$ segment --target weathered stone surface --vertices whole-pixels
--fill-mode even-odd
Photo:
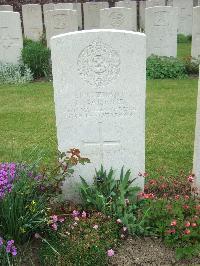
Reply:
[[[191,53],[192,57],[196,58],[200,57],[200,6],[193,8],[193,19],[192,36],[192,48]]]
[[[178,18],[178,32],[179,34],[190,35],[192,34],[192,23],[193,5],[193,0],[173,0],[173,6],[178,8],[179,9]]]
[[[140,30],[144,30],[145,28],[145,14],[146,2],[144,1],[140,1],[139,4],[139,26]]]
[[[0,14],[0,62],[9,63],[14,63],[12,64],[18,63],[21,54],[21,50],[23,47],[22,32],[21,27],[20,14],[16,12],[8,11],[1,11]]]
[[[177,53],[177,33],[178,19],[177,17],[178,13],[178,9],[172,7],[166,6],[168,7],[161,7],[157,6],[152,8],[146,8],[145,28],[145,32],[147,36],[147,57],[153,54],[161,56],[172,56],[176,57]]]
[[[58,4],[54,4],[54,9],[73,9],[73,3],[56,3]]]
[[[195,180],[194,187],[197,187],[198,189],[199,194],[200,192],[200,78],[199,80],[198,92],[197,103],[196,120],[195,138],[194,147],[193,167],[193,172],[195,175]]]
[[[146,1],[146,8],[157,6],[165,6],[165,0],[150,0]]]
[[[84,29],[98,29],[100,25],[100,9],[108,8],[108,2],[87,2],[83,4],[84,14]]]
[[[47,46],[50,47],[50,41],[51,37],[61,34],[78,30],[78,24],[77,15],[77,11],[73,10],[65,9],[61,9],[57,10],[51,10],[47,12],[46,13],[46,30]]]
[[[132,177],[137,177],[139,172],[144,172],[145,168],[145,98],[146,76],[146,42],[144,34],[127,31],[109,30],[92,30],[65,34],[52,38],[51,43],[54,87],[54,97],[55,105],[58,147],[60,151],[66,151],[73,147],[80,149],[83,156],[90,158],[91,163],[83,167],[79,167],[78,172],[71,178],[67,179],[64,189],[67,199],[74,198],[78,189],[79,175],[85,177],[88,182],[92,182],[95,168],[99,168],[102,163],[107,170],[111,167],[119,172],[123,165],[132,170]],[[144,182],[143,178],[139,177],[135,184],[143,188]]]
[[[10,5],[0,5],[0,11],[13,11],[13,7]]]
[[[132,16],[133,26],[132,30],[137,31],[137,2],[135,1],[125,0],[127,1],[120,1],[115,3],[116,8],[117,7],[121,7],[130,8],[132,9]]]
[[[35,4],[28,4],[22,6],[23,23],[24,29],[24,34],[26,38],[36,41],[38,41],[41,39],[43,32],[42,13],[41,5]]]
[[[112,29],[129,30],[133,30],[133,28],[136,32],[136,25],[133,16],[132,11],[134,11],[130,8],[118,7],[112,7],[114,8],[110,8],[102,9],[100,11],[100,28],[105,29]]]

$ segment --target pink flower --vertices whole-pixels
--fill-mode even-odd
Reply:
[[[57,225],[58,224],[54,223],[52,224],[51,225],[52,229],[56,231],[57,229]]]
[[[184,196],[185,200],[188,200],[190,197],[187,195]]]
[[[188,181],[192,183],[194,181],[194,177],[191,175],[189,176],[188,177]]]
[[[117,219],[116,221],[119,225],[120,224],[122,223],[121,219]]]
[[[187,205],[183,205],[183,208],[187,210],[188,208],[189,210],[189,206]]]
[[[175,198],[177,201],[180,197],[180,195],[176,195]]]
[[[66,219],[62,217],[58,219],[59,222],[63,223],[65,220]]]
[[[86,212],[84,211],[83,211],[81,216],[82,218],[86,218],[87,216]]]
[[[79,211],[74,210],[72,213],[73,218],[74,217],[78,217],[80,213],[79,212]]]
[[[190,225],[191,225],[189,221],[188,220],[185,224],[185,227],[190,227]]]
[[[98,225],[94,225],[93,227],[96,231],[98,229]]]
[[[176,230],[174,229],[170,229],[166,232],[169,234],[175,234],[176,232]]]
[[[51,216],[51,217],[54,223],[58,221],[58,216],[56,215],[55,215]]]
[[[184,232],[184,234],[188,235],[192,232],[188,229],[185,229]]]
[[[171,223],[171,226],[176,226],[177,225],[177,221],[175,220],[174,219]]]
[[[192,227],[196,227],[198,225],[196,223],[192,223],[191,225]]]
[[[110,257],[114,256],[115,253],[113,249],[109,249],[107,252],[107,255]]]

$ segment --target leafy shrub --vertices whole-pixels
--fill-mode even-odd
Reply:
[[[199,59],[191,58],[193,57],[188,57],[183,59],[186,69],[187,74],[190,75],[195,75],[199,76],[199,72],[200,58]]]
[[[46,224],[46,218],[45,195],[42,195],[39,189],[38,184],[38,180],[43,177],[37,175],[33,172],[33,168],[22,165],[12,164],[0,164],[0,181],[1,179],[0,188],[0,233],[3,237],[8,238],[12,238],[18,243],[23,243],[28,240],[33,233],[41,228]]]
[[[88,185],[84,178],[80,177],[82,182],[80,189],[83,200],[87,207],[91,207],[108,215],[112,214],[121,222],[126,226],[127,226],[130,232],[135,232],[137,227],[136,222],[135,214],[136,208],[137,195],[140,189],[131,185],[135,179],[130,180],[130,169],[125,174],[123,167],[121,171],[120,178],[117,180],[114,175],[114,172],[111,168],[108,174],[103,168],[102,165],[100,170],[96,172],[93,185]]]
[[[180,43],[190,43],[192,39],[192,36],[190,35],[186,36],[182,34],[178,34],[177,38],[177,42]]]
[[[25,40],[24,44],[24,48],[22,50],[22,59],[24,63],[25,64],[30,68],[33,74],[34,78],[39,78],[44,77],[49,78],[51,75],[51,68],[50,51],[47,47],[40,42],[36,42],[29,40]]]
[[[6,63],[1,63],[0,61],[0,84],[13,84],[29,82],[33,80],[33,77],[31,71],[28,67],[27,65],[21,64],[15,64],[17,65]]]
[[[145,235],[155,235],[163,238],[166,243],[176,248],[178,258],[188,257],[198,254],[200,246],[200,200],[196,196],[196,190],[190,187],[194,180],[194,177],[190,175],[186,177],[183,176],[174,178],[172,177],[166,178],[162,177],[159,179],[149,179],[145,188],[145,192],[140,194],[141,202],[140,201],[141,207],[140,212],[138,212],[138,219],[142,221],[142,225],[145,229]],[[152,195],[151,199],[148,195]]]
[[[186,78],[187,76],[186,72],[186,68],[183,62],[180,60],[176,58],[170,57],[161,57],[153,55],[147,59],[147,79],[177,79]]]
[[[74,210],[72,214],[68,214],[66,219],[61,228],[56,231],[51,232],[50,231],[44,242],[44,237],[40,236],[39,237],[42,241],[42,245],[39,252],[40,261],[41,265],[89,265],[107,265],[107,257],[108,259],[107,251],[116,245],[119,241],[119,225],[114,221],[101,213],[94,212],[92,213],[87,213],[84,211],[80,211]]]

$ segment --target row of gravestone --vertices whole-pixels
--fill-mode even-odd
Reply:
[[[42,17],[44,17],[44,25],[45,23],[46,12],[50,10],[61,9],[72,9],[77,11],[77,16],[79,29],[92,29],[100,27],[100,18],[99,11],[104,8],[108,8],[108,2],[87,2],[83,4],[83,8],[81,7],[82,3],[72,3],[44,4],[43,6],[37,5],[22,5],[22,12],[23,16],[25,33],[36,39],[43,31],[42,22]],[[172,5],[179,8],[178,21],[178,31],[183,34],[188,35],[192,33],[192,12],[193,4],[196,5],[200,2],[200,0],[195,0],[194,4],[193,0],[162,0],[134,1],[125,0],[125,1],[116,2],[115,5],[117,7],[124,7],[132,9],[133,23],[133,27],[137,29],[145,29],[145,8],[156,6]],[[113,24],[116,20],[118,24],[122,19],[119,14],[112,14],[113,18]],[[0,10],[6,10],[11,11],[13,6],[6,5],[1,5]],[[35,35],[30,33],[30,25],[35,32],[38,27],[38,34]],[[138,22],[139,22],[137,26],[137,16],[139,17]],[[108,16],[112,16],[111,15],[108,10]],[[41,15],[43,10],[43,16]],[[32,25],[34,25],[34,29]]]
[[[161,56],[172,56],[176,57],[177,53],[177,40],[178,18],[178,9],[170,6],[158,6],[145,9],[145,32],[147,36],[147,57],[153,54]],[[23,46],[20,18],[19,13],[8,11],[0,11],[0,61],[7,63],[17,63]],[[51,37],[68,32],[77,31],[78,28],[76,12],[75,10],[66,9],[60,10],[55,10],[47,11],[45,17],[47,43],[50,48],[50,41]],[[132,8],[115,7],[114,8],[104,9],[100,10],[100,14],[101,28],[129,30],[134,30],[133,15]],[[196,58],[200,57],[200,6],[194,8],[193,23],[192,46],[192,56]],[[34,40],[40,37],[41,29],[39,32],[39,25],[43,23],[35,15],[30,21],[30,13],[23,10],[24,18],[24,22],[27,21],[24,31],[26,37]],[[112,24],[113,20],[112,14],[115,14],[114,24]],[[38,9],[39,5],[34,5],[34,8]],[[27,8],[28,4],[24,7]]]
[[[143,188],[144,184],[144,179],[140,173],[144,173],[145,169],[145,107],[146,85],[146,38],[143,33],[113,30],[92,30],[65,34],[53,37],[51,41],[54,88],[54,94],[58,147],[60,151],[66,151],[73,147],[80,149],[83,156],[90,158],[91,164],[78,168],[73,177],[67,179],[63,189],[67,199],[76,199],[79,179],[79,175],[85,177],[88,182],[92,182],[95,168],[99,168],[101,164],[108,170],[111,166],[117,171],[118,175],[122,165],[132,170],[132,177],[137,177],[136,184]],[[200,99],[199,99],[197,115],[197,119],[194,162],[194,171],[196,174],[195,184],[200,188]]]

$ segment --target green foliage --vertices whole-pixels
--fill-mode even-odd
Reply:
[[[199,76],[199,72],[200,58],[198,59],[193,58],[189,57],[187,57],[183,59],[183,61],[185,65],[186,71],[188,75],[194,75]]]
[[[147,79],[180,79],[185,78],[187,77],[185,64],[179,59],[171,57],[161,57],[153,55],[147,59]]]
[[[129,170],[124,173],[124,169],[122,168],[119,180],[114,178],[114,172],[111,168],[108,174],[104,169],[102,165],[100,170],[95,173],[94,182],[91,186],[87,184],[84,178],[81,177],[82,184],[80,188],[82,197],[84,202],[88,207],[92,207],[106,214],[111,214],[122,221],[123,224],[127,226],[130,232],[135,232],[137,227],[135,223],[136,220],[135,215],[136,208],[137,195],[140,189],[136,187],[132,186],[134,180],[130,180],[130,176],[131,172]]]
[[[57,266],[58,265],[97,265],[101,266],[107,265],[107,250],[119,243],[119,226],[111,219],[99,213],[92,213],[86,218],[80,218],[74,225],[74,219],[70,217],[66,219],[66,221],[60,230],[56,232],[50,232],[46,238],[49,244],[42,240],[42,245],[39,251],[39,256],[41,265]],[[52,251],[52,247],[60,253],[58,254]],[[98,225],[98,229],[93,228],[95,224]]]
[[[29,40],[25,40],[24,43],[24,47],[22,51],[22,59],[23,61],[31,70],[35,79],[38,78],[44,77],[49,78],[51,77],[51,68],[50,51],[45,45],[40,42],[36,42]]]
[[[27,65],[21,64],[17,64],[1,63],[0,61],[0,84],[11,84],[24,83],[29,82],[33,80],[33,77],[31,71],[28,67]]]
[[[17,176],[14,181],[13,186],[11,192],[6,194],[4,198],[0,200],[0,232],[3,237],[10,238],[14,239],[17,243],[22,243],[26,242],[33,233],[41,229],[46,223],[46,199],[44,194],[42,194],[38,187],[38,181],[34,177],[30,177],[30,173],[32,173],[33,168],[22,168],[23,169],[18,169]]]
[[[177,38],[177,42],[180,43],[191,43],[192,37],[191,35],[186,36],[182,34],[178,34]]]

